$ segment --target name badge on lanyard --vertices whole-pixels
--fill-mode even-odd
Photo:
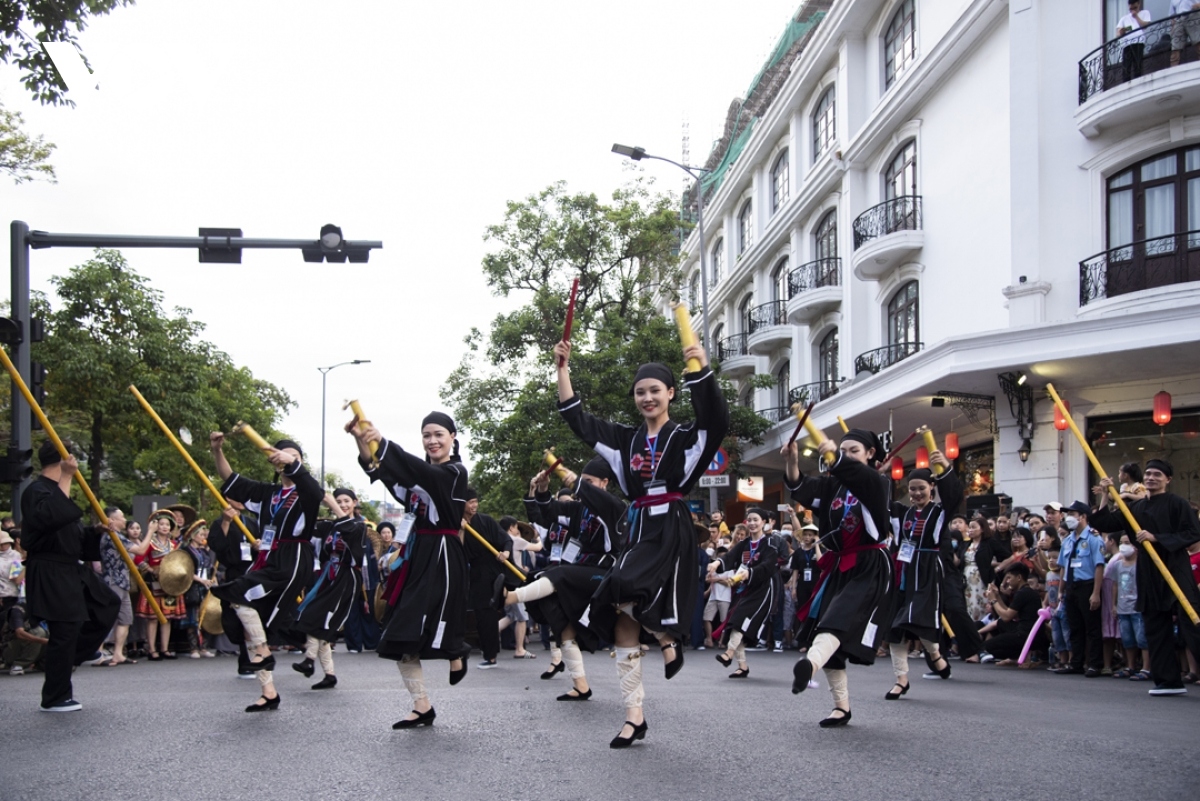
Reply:
[[[803,572],[803,581],[807,583],[813,581],[813,572],[812,568],[805,568]]]
[[[664,495],[668,492],[664,481],[656,480],[649,483],[646,488],[647,495],[651,496]],[[652,516],[657,516],[665,514],[669,508],[669,503],[665,503],[649,506],[649,514]]]
[[[557,542],[552,545],[549,561],[553,563],[557,563],[563,561],[563,553],[564,551],[562,543]]]
[[[271,550],[276,533],[274,526],[263,526],[259,542],[260,552]]]
[[[562,553],[562,557],[563,561],[570,564],[574,564],[577,560],[581,550],[579,543],[573,540],[568,542]]]
[[[252,561],[253,557],[250,543],[244,539],[240,544],[240,555],[242,561]]]
[[[915,543],[911,540],[906,540],[901,543],[897,557],[898,561],[906,563],[910,563],[912,560],[915,553]]]

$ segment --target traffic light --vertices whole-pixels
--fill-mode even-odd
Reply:
[[[19,484],[32,475],[32,449],[18,449],[10,446],[7,451],[7,455],[0,458],[0,482],[14,484]]]
[[[32,362],[30,366],[30,374],[29,389],[39,407],[44,407],[45,403],[45,389],[44,384],[47,371],[43,363],[37,362]],[[31,430],[41,430],[42,426],[37,415],[33,415],[31,422]]]

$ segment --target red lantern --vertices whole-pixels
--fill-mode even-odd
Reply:
[[[1153,420],[1157,425],[1164,426],[1172,420],[1171,395],[1165,391],[1160,391],[1154,396],[1153,403]]]
[[[1064,416],[1060,408],[1056,403],[1054,418],[1054,426],[1057,431],[1066,431],[1069,427],[1068,419]],[[1064,399],[1061,403],[1069,415],[1070,410],[1070,403]]]
[[[959,456],[959,448],[958,435],[954,432],[946,433],[944,452],[947,459],[954,460]]]
[[[892,458],[891,465],[891,477],[898,482],[904,478],[904,464],[902,458],[897,456]]]
[[[916,459],[915,464],[917,469],[929,468],[929,454],[927,448],[923,446],[919,446],[916,451]]]

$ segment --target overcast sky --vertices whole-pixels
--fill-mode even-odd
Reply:
[[[283,387],[298,404],[280,426],[303,444],[314,472],[320,463],[321,366],[360,358],[373,363],[335,369],[328,377],[327,466],[364,485],[351,441],[341,430],[343,400],[356,396],[381,430],[407,448],[419,449],[419,421],[430,409],[443,408],[437,391],[462,356],[464,335],[513,303],[492,297],[481,274],[485,226],[502,221],[506,200],[523,198],[558,180],[606,198],[629,177],[611,143],[634,144],[679,160],[684,120],[690,121],[692,163],[701,163],[721,131],[729,101],[743,95],[801,0],[541,2],[192,2],[141,0],[92,23],[80,38],[100,86],[70,87],[78,108],[42,108],[27,99],[14,68],[0,68],[0,102],[25,114],[28,129],[54,142],[58,183],[0,184],[0,201],[9,217],[52,232],[196,236],[198,227],[240,227],[248,237],[315,238],[323,223],[339,224],[347,239],[383,240],[367,265],[310,265],[294,252],[245,251],[242,265],[200,265],[194,251],[125,251],[129,263],[164,293],[167,307],[186,306],[207,326],[206,337],[260,377]],[[50,278],[89,258],[90,252],[59,249],[32,253],[32,285],[49,293]],[[684,173],[652,161],[646,170],[663,190],[680,190]]]

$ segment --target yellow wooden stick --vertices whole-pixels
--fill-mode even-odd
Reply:
[[[946,616],[943,613],[941,616],[941,622],[946,634],[951,638],[953,638],[956,636]]]
[[[553,453],[553,448],[544,450],[544,460],[548,470],[552,470],[559,479],[565,483],[567,474],[567,468],[562,464],[560,459]]]
[[[499,552],[468,524],[464,522],[463,526],[466,531],[473,536],[494,556],[499,557]],[[525,573],[507,560],[503,560],[504,565],[510,569],[517,577],[523,581],[526,577]]]
[[[358,422],[370,424],[370,421],[366,417],[358,400],[349,400],[344,404],[343,411],[347,408],[351,409]],[[376,455],[378,450],[378,442],[372,440],[368,445],[373,467],[378,467],[378,460]]]
[[[840,426],[843,433],[848,433],[849,429],[848,425],[842,416],[838,415],[836,418]]]
[[[87,498],[95,514],[105,528],[114,546],[122,558],[159,622],[165,626],[169,624],[136,566],[115,532],[111,530],[111,525],[102,507],[81,473],[77,470],[74,477]],[[32,394],[4,349],[0,347],[0,358],[15,384],[28,403],[32,411],[64,460],[69,458],[70,454]]]
[[[269,453],[275,449],[248,424],[242,421],[238,421],[233,428],[233,433],[239,433],[247,437],[256,447],[265,452]]]
[[[691,316],[688,308],[685,304],[679,303],[673,306],[674,315],[680,335],[681,342],[684,348],[697,344],[697,339],[691,323]],[[695,358],[688,358],[686,365],[687,372],[697,372],[701,370],[701,362]]]
[[[931,454],[938,449],[935,435],[930,428],[926,426],[922,426],[920,430],[923,436],[923,440],[928,453]],[[944,468],[939,464],[931,462],[930,468],[935,475],[940,475],[944,472]]]
[[[811,418],[804,421],[805,428],[809,435],[819,444],[828,439],[822,430],[818,428]],[[824,454],[823,458],[827,465],[831,465],[835,462],[837,457],[833,452]]]
[[[1200,624],[1200,617],[1189,603],[1175,579],[1170,573],[1155,549],[1144,543],[1145,549],[1183,609],[1194,624]],[[1068,424],[1098,475],[1108,477],[1097,458],[1062,401],[1052,384],[1047,384],[1047,389],[1060,413]],[[1111,496],[1124,516],[1132,532],[1140,531],[1144,528],[1137,522],[1115,486],[1110,485],[1108,489]]]
[[[228,509],[230,505],[173,433],[140,392],[133,384],[128,387],[143,408],[152,418],[194,471],[197,476],[223,509]],[[252,535],[239,516],[233,518],[236,523],[248,541],[252,544],[257,542],[256,538]]]

